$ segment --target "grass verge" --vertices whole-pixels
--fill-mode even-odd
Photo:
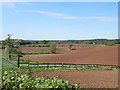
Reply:
[[[29,53],[24,53],[24,55],[29,55],[42,54],[60,54],[62,53],[57,53],[45,52],[27,52]]]

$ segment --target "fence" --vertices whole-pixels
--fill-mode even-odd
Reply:
[[[78,64],[64,63],[49,63],[45,62],[47,63],[43,62],[45,63],[35,62],[30,62],[20,61],[19,64],[20,68],[49,68],[47,69],[51,68],[56,69],[61,68],[65,69],[63,68],[76,69],[82,69],[87,68],[88,69],[101,68],[112,69],[110,68],[120,69],[120,66],[116,65],[109,65],[95,64]],[[6,59],[2,58],[3,62],[5,66],[9,66],[7,65],[10,64],[10,66],[18,67],[18,61]]]
[[[120,68],[120,66],[116,65],[109,65],[95,64],[78,64],[64,63],[40,63],[36,62],[38,63],[32,62],[20,62],[20,67],[31,67],[32,69],[32,67],[36,68],[34,67],[39,68],[73,68],[77,69],[80,68],[78,69],[83,68],[105,68],[105,67],[118,68],[116,69]]]

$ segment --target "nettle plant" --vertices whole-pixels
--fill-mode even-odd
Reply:
[[[76,84],[72,85],[67,81],[62,81],[64,80],[59,79],[56,77],[51,78],[49,77],[34,77],[33,78],[32,73],[30,70],[26,71],[26,73],[21,75],[17,73],[14,71],[9,71],[11,72],[5,71],[1,74],[3,74],[2,79],[2,89],[16,89],[20,88],[29,89],[35,88],[38,89],[42,88],[41,89],[47,88],[45,89],[60,88],[64,89],[75,88],[80,88],[79,85],[80,84]]]

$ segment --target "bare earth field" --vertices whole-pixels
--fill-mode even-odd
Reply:
[[[85,88],[118,88],[118,71],[114,71],[100,70],[94,70],[96,71],[88,70],[82,70],[84,71],[80,70],[81,71],[75,70],[70,70],[72,71],[68,70],[70,71],[64,70],[66,71],[56,71],[40,72],[34,72],[33,75],[36,76],[49,76],[51,77],[60,76],[61,79],[68,81],[71,81],[69,82],[73,84],[78,83],[80,83],[80,87]]]
[[[50,52],[50,47],[23,47],[21,48],[22,52]],[[68,44],[57,44],[56,47],[57,48],[56,52],[58,53],[62,53],[69,52],[68,49]],[[74,47],[73,48],[78,50],[81,49],[82,45],[83,46],[89,47],[91,46],[94,47],[92,46],[97,47],[99,46],[92,45],[78,44],[74,44]],[[37,44],[40,45],[42,44]],[[86,47],[84,47],[84,48],[85,48]]]
[[[25,59],[29,59],[33,61],[45,62],[62,63],[80,64],[96,64],[113,65],[118,65],[118,46],[105,46],[107,47],[96,46],[92,47],[88,45],[87,47],[82,47],[79,45],[74,45],[74,49],[76,49],[69,52],[68,49],[67,45],[61,44],[59,45],[57,45],[57,52],[62,54],[47,54],[31,55],[27,55],[22,58]],[[68,81],[73,84],[78,83],[80,83],[80,87],[85,88],[117,88],[118,86],[118,71],[116,70],[62,70],[64,71],[57,70],[59,71],[55,71],[39,72],[33,72],[33,75],[36,76],[49,76],[51,77],[60,76],[61,79]],[[24,52],[50,52],[50,51],[49,47],[24,47],[20,49]]]
[[[41,55],[43,54],[39,55],[29,55],[29,59],[33,61],[46,62],[60,63],[64,62],[63,63],[81,64],[97,64],[112,65],[118,65],[118,46],[114,46],[100,47],[77,47],[77,46],[73,48],[77,50],[73,50],[69,52],[67,49],[67,47],[57,47],[57,52],[61,52],[65,54],[47,54]],[[23,52],[31,52],[29,51],[33,52],[35,51],[37,52],[41,52],[41,49],[44,47],[24,47],[23,50]],[[28,59],[28,55],[27,55],[22,58],[27,59]]]

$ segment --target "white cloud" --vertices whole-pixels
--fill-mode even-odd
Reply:
[[[90,17],[79,17],[71,16],[59,13],[51,12],[38,10],[28,10],[24,12],[31,12],[41,14],[53,16],[58,18],[67,19],[80,20],[95,20],[100,21],[109,22],[118,21],[118,18],[108,17],[94,17],[96,16]]]

